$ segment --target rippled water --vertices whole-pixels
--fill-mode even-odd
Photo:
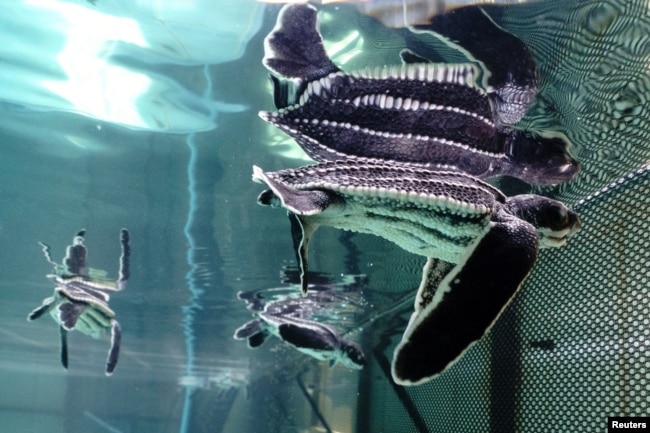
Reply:
[[[66,2],[23,1],[1,6],[0,25],[5,43],[0,51],[0,144],[0,233],[2,272],[0,374],[3,384],[0,412],[5,431],[55,432],[216,431],[225,424],[243,429],[252,421],[237,423],[242,414],[227,415],[235,399],[249,401],[266,388],[252,385],[272,368],[282,369],[281,360],[305,363],[304,357],[275,341],[255,353],[231,337],[235,329],[252,316],[235,294],[242,290],[291,290],[280,278],[281,269],[293,261],[288,225],[283,212],[271,212],[256,205],[255,197],[262,189],[250,181],[252,163],[273,169],[303,158],[289,140],[273,133],[257,117],[257,110],[273,108],[265,71],[261,66],[263,35],[273,26],[274,16],[264,16],[264,5],[251,2]],[[53,291],[45,276],[50,270],[37,242],[49,243],[55,260],[60,261],[77,230],[85,227],[90,266],[117,275],[119,250],[118,233],[122,226],[131,232],[132,276],[125,291],[112,295],[111,304],[123,329],[122,350],[116,373],[107,379],[102,371],[109,338],[96,341],[74,332],[69,335],[70,370],[60,367],[58,331],[49,317],[28,323],[25,316]],[[341,234],[332,231],[322,235],[320,243],[335,243]],[[362,272],[368,263],[347,266],[347,272]],[[349,317],[340,331],[352,331],[355,324]],[[315,255],[314,268],[329,266]],[[354,374],[335,367],[344,380]],[[330,275],[325,281],[342,282],[340,275]],[[331,312],[333,319],[341,319],[344,311]],[[255,406],[245,402],[241,413]]]

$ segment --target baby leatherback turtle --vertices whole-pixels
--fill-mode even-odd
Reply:
[[[117,281],[111,281],[106,278],[106,272],[90,268],[86,265],[87,250],[84,244],[85,230],[79,231],[73,239],[73,244],[67,247],[66,254],[61,266],[52,260],[49,246],[40,242],[47,261],[53,266],[54,273],[46,276],[55,283],[54,295],[43,300],[43,304],[28,315],[28,320],[34,320],[48,312],[59,325],[61,345],[61,360],[63,367],[67,369],[68,365],[67,331],[77,330],[96,339],[101,338],[108,329],[111,333],[111,343],[106,362],[106,375],[112,375],[118,361],[121,337],[121,328],[115,317],[115,312],[108,307],[109,293],[124,289],[130,274],[129,267],[130,254],[129,233],[125,228],[120,231],[121,253],[119,275]]]
[[[262,344],[272,335],[277,337],[294,347],[299,351],[320,360],[329,360],[332,367],[338,362],[351,369],[361,369],[365,363],[365,357],[360,346],[353,342],[340,337],[336,331],[331,326],[301,317],[302,306],[305,298],[298,299],[291,297],[283,298],[265,304],[263,310],[256,313],[256,318],[243,325],[235,331],[234,339],[248,339],[248,347],[257,348]],[[242,293],[239,293],[240,299],[246,300]]]
[[[477,67],[471,64],[448,64],[416,63],[348,73],[341,71],[328,57],[318,30],[317,11],[312,5],[290,4],[281,9],[276,26],[265,40],[264,65],[284,81],[274,76],[276,112],[260,112],[261,118],[279,128],[294,138],[310,157],[319,162],[355,157],[365,157],[414,163],[427,167],[457,170],[485,179],[505,175],[516,177],[532,184],[554,184],[572,179],[578,172],[579,166],[569,153],[570,143],[561,133],[540,133],[512,128],[498,113],[510,111],[508,104],[500,104],[498,111],[492,97],[476,83]],[[290,95],[286,78],[295,84],[295,95]],[[511,108],[520,113],[521,108]]]
[[[435,171],[403,163],[356,159],[331,162],[268,173],[254,166],[253,179],[270,187],[258,197],[259,204],[285,208],[288,212],[296,255],[304,277],[307,267],[307,251],[310,238],[320,225],[380,236],[415,254],[456,265],[443,266],[442,271],[431,262],[425,268],[414,314],[394,355],[393,376],[397,383],[405,385],[419,384],[441,373],[487,332],[516,293],[533,267],[540,247],[562,246],[581,227],[578,215],[559,202],[542,196],[528,194],[506,197],[497,188],[464,173]],[[302,287],[304,292],[307,283],[303,278]]]

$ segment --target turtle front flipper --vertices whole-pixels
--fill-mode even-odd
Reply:
[[[41,247],[43,254],[45,258],[53,267],[55,274],[58,274],[58,270],[59,266],[52,258],[51,253],[51,247],[43,242],[38,242]]]
[[[129,234],[128,230],[123,228],[120,232],[121,254],[120,259],[119,274],[117,282],[117,290],[121,290],[125,288],[126,283],[130,276],[130,253]]]
[[[105,375],[111,376],[117,364],[119,356],[121,340],[121,327],[117,321],[113,319],[111,329],[111,345],[107,357]]]
[[[538,251],[538,237],[536,229],[530,224],[515,217],[501,213],[487,228],[484,235],[478,238],[448,275],[442,281],[430,303],[410,321],[400,343],[395,350],[392,365],[392,375],[395,382],[402,385],[416,385],[434,378],[459,359],[464,352],[488,331],[514,296],[534,265]]]
[[[60,339],[60,357],[62,365],[65,369],[68,369],[68,352],[67,335],[68,331],[62,326],[59,327]]]
[[[325,50],[322,38],[318,30],[317,10],[312,5],[298,4],[289,4],[282,8],[278,16],[276,25],[272,32],[266,37],[264,45],[265,49],[265,55],[263,59],[263,64],[272,71],[286,78],[301,79],[309,81],[323,77],[340,69],[330,60]]]
[[[440,259],[429,257],[423,269],[423,277],[417,293],[414,308],[416,314],[419,313],[430,304],[438,288],[443,280],[455,266],[453,263],[450,263]]]
[[[278,329],[279,337],[284,341],[290,344],[301,352],[320,360],[329,360],[331,368],[338,362],[349,368],[356,369],[361,369],[365,363],[365,357],[362,350],[356,343],[346,340],[339,336],[335,330],[329,326],[318,322],[300,319],[291,319],[285,317],[285,323],[279,324]]]
[[[84,244],[85,229],[81,229],[75,236],[73,240],[73,244],[68,246],[66,250],[66,255],[63,260],[64,267],[65,267],[67,276],[83,276],[87,277],[89,274],[89,270],[86,263],[87,250]]]
[[[262,345],[268,338],[271,334],[264,328],[261,319],[256,318],[244,324],[235,331],[233,338],[238,340],[247,339],[249,348],[254,349]]]

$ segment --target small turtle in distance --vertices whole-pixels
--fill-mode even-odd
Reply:
[[[86,262],[87,250],[84,244],[85,229],[75,235],[72,245],[68,246],[62,264],[58,264],[52,260],[49,246],[40,242],[46,260],[53,266],[54,273],[46,276],[55,284],[54,295],[44,299],[42,305],[31,312],[28,316],[29,321],[36,320],[48,312],[59,326],[61,350],[61,362],[64,368],[68,369],[68,352],[67,335],[68,331],[77,330],[96,339],[100,338],[109,330],[111,334],[111,342],[106,362],[105,374],[110,376],[116,367],[119,355],[121,338],[121,326],[115,318],[115,313],[108,305],[110,292],[123,290],[130,275],[129,264],[130,256],[129,233],[125,228],[120,231],[121,250],[119,274],[117,281],[108,280],[104,271],[89,268]]]

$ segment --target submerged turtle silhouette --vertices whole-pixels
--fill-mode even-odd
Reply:
[[[54,274],[47,275],[55,284],[54,295],[43,300],[43,304],[28,315],[28,320],[35,320],[48,312],[59,325],[61,345],[61,361],[64,368],[68,369],[67,331],[76,330],[97,339],[102,337],[109,329],[111,333],[111,343],[107,358],[105,371],[108,376],[112,374],[118,361],[121,338],[121,328],[115,317],[115,312],[108,307],[109,296],[108,292],[123,290],[130,275],[129,266],[130,255],[129,234],[125,228],[120,231],[121,253],[119,275],[117,281],[111,281],[106,278],[106,272],[89,268],[86,263],[87,250],[84,244],[85,230],[78,231],[71,245],[67,247],[66,254],[61,265],[52,260],[49,246],[40,242],[46,259],[53,266]]]
[[[512,127],[513,123],[520,119],[528,108],[536,91],[536,81],[528,78],[524,87],[505,81],[490,94],[476,84],[477,67],[471,64],[449,64],[415,63],[348,73],[341,71],[328,57],[318,30],[317,11],[312,5],[290,3],[281,10],[275,27],[265,40],[265,56],[263,62],[273,73],[295,83],[295,92],[290,92],[287,82],[274,77],[276,112],[260,112],[260,117],[293,137],[309,156],[318,162],[358,157],[377,158],[419,164],[426,167],[458,170],[485,179],[506,175],[513,176],[532,184],[554,184],[572,179],[578,173],[579,165],[569,154],[570,143],[561,133],[524,131]],[[519,75],[536,76],[534,61],[526,50],[524,57],[516,50],[511,59],[515,69],[530,69]],[[427,61],[410,51],[404,51],[402,57],[410,62]]]
[[[392,370],[394,381],[404,385],[419,384],[441,373],[487,332],[516,293],[535,263],[539,247],[559,247],[580,228],[579,216],[560,202],[544,197],[530,194],[507,197],[490,185],[465,173],[436,171],[396,161],[364,160],[357,158],[267,173],[255,166],[252,179],[269,187],[257,197],[260,204],[284,208],[288,211],[295,250],[302,274],[302,290],[306,291],[307,252],[310,239],[320,225],[380,236],[415,254],[428,257],[412,317],[394,356]]]
[[[234,339],[247,339],[249,348],[256,348],[263,344],[271,335],[276,336],[299,351],[317,359],[330,361],[330,366],[334,366],[338,362],[351,369],[361,369],[365,364],[365,357],[359,345],[343,338],[331,326],[301,317],[303,313],[303,308],[306,298],[287,297],[269,302],[260,307],[258,303],[246,298],[246,292],[240,292],[237,297],[246,301],[250,309],[255,311],[256,317],[235,330]]]

